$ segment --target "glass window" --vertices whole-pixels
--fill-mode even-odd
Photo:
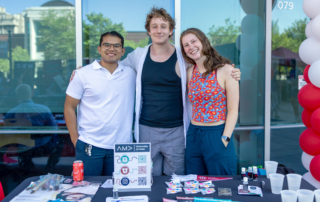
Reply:
[[[84,64],[88,64],[94,61],[94,59],[100,59],[97,49],[100,39],[100,35],[109,31],[117,31],[125,38],[124,45],[126,51],[122,59],[128,54],[138,47],[144,47],[152,41],[147,34],[145,27],[146,16],[153,6],[165,8],[169,14],[174,18],[174,0],[164,0],[160,1],[154,0],[141,0],[138,2],[130,0],[122,0],[121,2],[108,0],[83,0],[83,50]],[[174,33],[170,41],[174,44]],[[107,7],[100,5],[108,5]]]
[[[284,165],[289,168],[293,169],[296,173],[302,174],[302,175],[308,172],[304,167],[302,164],[301,157],[303,151],[302,150],[299,144],[299,140],[301,133],[307,128],[305,127],[296,128],[292,127],[293,128],[272,129],[271,132],[271,160],[277,161],[278,162]]]
[[[197,3],[191,0],[186,0],[181,2],[181,32],[191,27],[197,28],[203,31],[207,36],[211,43],[220,54],[230,60],[236,66],[242,71],[240,86],[240,107],[238,125],[243,126],[263,125],[264,115],[264,89],[265,53],[264,49],[265,45],[265,1],[249,1],[255,3],[247,4],[245,0],[243,4],[236,0],[226,0],[217,4],[217,2],[209,0],[205,0]]]
[[[76,56],[75,43],[75,0],[52,1],[46,0],[37,0],[31,1],[17,0],[1,2],[0,12],[5,16],[10,16],[10,18],[0,18],[0,30],[5,30],[4,24],[12,25],[13,29],[6,30],[5,34],[1,35],[0,52],[0,151],[0,179],[6,195],[25,179],[32,176],[37,176],[49,173],[59,173],[70,176],[72,169],[72,163],[75,158],[74,148],[70,140],[69,134],[54,134],[59,130],[67,130],[63,114],[66,89],[72,70],[76,68],[75,61]],[[41,130],[52,131],[51,135]]]
[[[236,150],[236,152],[238,156],[238,171],[240,172],[241,167],[247,167],[255,165],[256,166],[264,166],[264,131],[263,129],[251,130],[240,130],[236,129],[234,132],[234,142]]]
[[[300,105],[297,98],[299,90],[298,87],[299,75],[303,75],[303,72],[306,65],[300,58],[298,52],[300,44],[306,39],[305,28],[310,19],[304,14],[302,6],[302,1],[298,0],[282,1],[278,0],[274,6],[272,12],[272,45],[271,88],[271,123],[276,129],[271,129],[271,160],[277,161],[285,166],[293,169],[296,173],[303,174],[307,172],[303,166],[301,160],[302,151],[299,144],[299,138],[301,134],[306,128],[302,126],[301,115],[303,109]]]
[[[302,2],[299,0],[292,0],[290,1],[277,1],[272,12],[272,47],[271,88],[271,122],[273,125],[280,124],[285,124],[302,123],[301,119],[302,107],[298,104],[297,96],[299,91],[298,86],[298,76],[303,75],[303,71],[306,65],[300,58],[298,52],[300,44],[306,39],[305,32],[305,28],[310,19],[304,14],[302,7]]]
[[[40,0],[32,2],[18,1],[3,3],[1,10],[8,16],[13,16],[13,20],[8,22],[14,29],[7,37],[8,48],[1,48],[1,52],[6,52],[0,60],[0,130],[25,130],[57,130],[61,129],[66,130],[63,114],[63,109],[65,97],[65,92],[71,72],[76,68],[75,63],[76,52],[75,49],[75,13],[74,0],[62,1],[53,1]],[[3,22],[0,21],[0,27]]]
[[[251,1],[225,0],[218,3],[216,1],[204,0],[196,3],[192,0],[185,0],[181,2],[181,31],[194,27],[200,29],[206,34],[212,45],[222,56],[230,60],[236,67],[240,68],[241,72],[239,114],[237,126],[246,126],[246,131],[234,131],[235,141],[239,141],[237,153],[239,162],[237,166],[259,165],[263,165],[264,151],[264,130],[251,130],[250,126],[264,126],[264,95],[265,49],[265,1]]]

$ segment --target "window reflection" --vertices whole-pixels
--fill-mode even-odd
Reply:
[[[302,128],[292,128],[276,129],[272,129],[271,132],[271,149],[270,147],[271,155],[271,159],[280,163],[284,165],[289,168],[292,168],[295,172],[299,174],[303,174],[307,172],[307,171],[302,164],[301,160],[302,150],[300,147],[299,142],[299,138],[302,132],[307,128],[303,127],[300,127]],[[287,140],[285,144],[284,145],[283,140]]]
[[[300,44],[306,39],[305,28],[309,20],[303,11],[301,1],[297,0],[290,0],[291,5],[286,7],[280,0],[272,11],[272,62],[271,77],[272,75],[271,84],[271,124],[280,124],[301,123],[301,114],[303,109],[299,104],[297,99],[298,91],[299,75],[303,75],[303,71],[306,65],[300,58],[298,52]]]
[[[57,125],[54,120],[54,118],[50,111],[48,107],[44,105],[34,103],[31,98],[31,94],[32,94],[30,85],[25,84],[21,84],[16,88],[15,93],[19,104],[8,112],[3,118],[5,127],[14,128],[18,128],[22,127],[25,128],[29,128],[33,126],[49,126],[49,128],[55,130],[57,129]],[[47,139],[43,141],[47,143]]]
[[[236,130],[234,133],[234,138],[237,142],[237,145],[235,142],[238,158],[238,162],[239,170],[243,167],[248,167],[253,165],[258,166],[262,165],[263,167],[264,157],[264,130],[262,129],[260,130]]]
[[[146,15],[153,6],[161,7],[167,10],[170,15],[174,16],[174,0],[164,0],[160,1],[156,0],[139,0],[139,12],[132,13],[132,8],[136,8],[138,4],[134,1],[130,0],[123,0],[120,5],[117,1],[101,0],[82,0],[83,8],[83,50],[84,65],[91,63],[96,59],[100,59],[100,56],[97,50],[101,33],[116,31],[124,37],[124,41],[125,55],[120,59],[123,59],[132,51],[139,47],[144,47],[152,42],[147,33],[145,27],[145,19]],[[107,3],[110,8],[106,13],[104,7],[96,6]],[[174,44],[174,34],[170,42]],[[119,15],[119,11],[126,14],[127,15]]]
[[[13,2],[8,2],[0,7],[0,35],[0,75],[0,82],[1,86],[0,99],[0,125],[3,126],[5,120],[2,119],[13,108],[22,115],[25,110],[20,103],[16,100],[15,89],[22,84],[26,84],[30,86],[31,90],[31,100],[35,103],[46,106],[53,115],[53,119],[57,127],[53,129],[50,125],[21,124],[26,128],[33,130],[44,129],[51,130],[62,129],[66,129],[63,116],[63,105],[65,98],[65,92],[71,72],[76,68],[75,61],[76,52],[75,47],[75,13],[74,0],[55,1],[48,1],[44,0],[37,5],[30,4],[25,9],[21,10],[15,7]],[[6,124],[5,130],[15,129],[15,125]],[[7,29],[10,24],[13,28],[10,33]],[[21,106],[18,108],[14,107]]]
[[[182,31],[190,27],[194,27],[202,30],[208,37],[211,43],[222,56],[228,58],[237,67],[241,69],[240,98],[239,116],[237,126],[251,126],[264,125],[264,105],[265,49],[265,1],[227,0],[219,3],[209,0],[204,0],[195,5],[193,0],[185,0],[181,2],[181,23]],[[234,132],[234,138],[238,159],[238,171],[243,167],[263,165],[264,157],[264,130],[236,130]],[[195,13],[198,15],[193,15],[189,13]]]
[[[8,132],[0,135],[0,179],[6,195],[22,182],[26,178],[45,174],[49,172],[70,175],[74,158],[74,148],[70,140],[69,134],[45,133],[51,131],[66,130],[63,112],[66,87],[72,71],[76,68],[75,31],[75,13],[74,0],[46,0],[30,1],[19,0],[15,1],[3,1],[0,6],[0,130]],[[28,132],[38,130],[35,134]],[[12,29],[7,30],[9,24]]]
[[[222,56],[228,58],[232,63],[242,71],[240,86],[240,101],[238,125],[243,126],[255,126],[264,124],[264,94],[265,48],[265,1],[250,1],[228,0],[224,1],[217,6],[216,2],[208,0],[203,1],[199,4],[195,5],[193,1],[186,0],[182,2],[181,9],[181,23],[182,31],[190,27],[195,27],[200,29],[206,33],[211,43]],[[190,15],[190,13],[197,13],[197,15]]]

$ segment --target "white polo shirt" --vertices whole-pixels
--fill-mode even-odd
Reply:
[[[114,149],[114,143],[132,143],[132,131],[135,88],[135,83],[136,73],[130,66],[124,66],[119,63],[117,68],[112,74],[106,69],[101,66],[98,61],[94,61],[94,62],[76,71],[73,80],[70,82],[66,92],[69,96],[80,100],[78,107],[78,127],[79,139],[87,144],[91,144],[97,147],[107,149]]]

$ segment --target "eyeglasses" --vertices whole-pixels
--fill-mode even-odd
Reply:
[[[116,44],[104,43],[100,45],[102,46],[101,47],[106,50],[107,50],[111,48],[112,45],[115,50],[120,50],[122,47],[122,45],[117,43]]]

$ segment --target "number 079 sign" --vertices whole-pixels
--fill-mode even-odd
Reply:
[[[150,151],[151,153],[151,147],[150,143],[140,143],[142,144],[136,143],[138,144],[115,144],[114,159],[114,183],[118,185],[119,192],[132,191],[151,191],[151,156]]]

